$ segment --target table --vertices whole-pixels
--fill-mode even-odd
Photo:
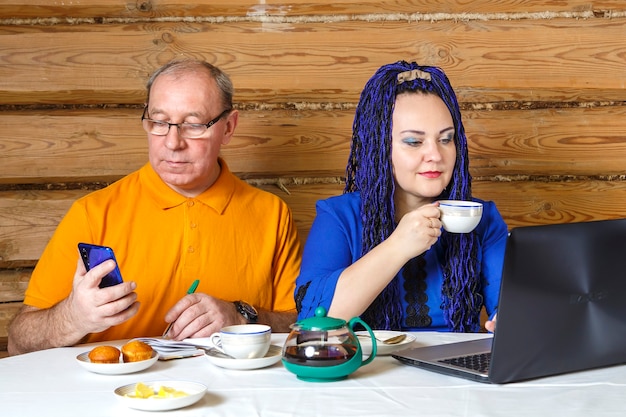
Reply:
[[[504,385],[484,384],[442,375],[402,364],[390,356],[377,357],[373,362],[360,368],[345,380],[325,383],[300,381],[279,363],[270,367],[256,370],[230,370],[216,367],[204,357],[158,362],[146,371],[124,375],[101,375],[86,371],[74,360],[77,355],[90,349],[90,345],[53,349],[0,359],[0,415],[5,416],[145,416],[151,413],[127,408],[112,393],[116,387],[141,381],[182,379],[200,382],[208,386],[207,394],[197,403],[184,409],[167,412],[179,416],[349,416],[401,416],[405,415],[436,416],[569,416],[623,416],[626,412],[626,365],[545,378],[537,380]],[[430,332],[416,333],[415,345],[429,345],[490,336],[483,334],[457,334]],[[287,334],[274,334],[272,342],[281,346]]]

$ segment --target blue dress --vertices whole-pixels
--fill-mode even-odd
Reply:
[[[361,258],[362,244],[362,222],[360,216],[360,192],[354,192],[318,201],[316,205],[317,213],[308,236],[303,255],[301,270],[296,282],[295,298],[298,309],[298,320],[313,316],[317,307],[322,306],[329,310],[338,279],[343,270]],[[491,317],[496,310],[498,301],[502,269],[508,229],[494,203],[475,199],[483,204],[483,216],[476,229],[480,246],[478,253],[483,298],[487,313]],[[429,327],[417,327],[406,325],[407,306],[405,285],[400,285],[402,293],[403,330],[411,331],[424,330],[449,331],[443,316],[441,291],[443,280],[442,264],[444,257],[444,250],[441,238],[424,255],[425,260],[427,308],[431,320]],[[405,280],[400,272],[396,278]]]

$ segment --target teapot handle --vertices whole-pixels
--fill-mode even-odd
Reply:
[[[350,320],[348,324],[351,332],[356,324],[361,324],[368,332],[371,338],[372,344],[372,349],[370,354],[368,358],[364,361],[363,361],[361,365],[365,365],[370,363],[375,357],[377,353],[377,348],[376,339],[374,334],[371,328],[362,320],[359,317],[355,317]]]

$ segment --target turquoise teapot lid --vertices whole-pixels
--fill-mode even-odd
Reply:
[[[291,327],[294,328],[315,331],[322,331],[338,329],[346,326],[346,321],[339,318],[328,317],[326,309],[321,306],[316,308],[314,317],[307,318],[297,322]]]

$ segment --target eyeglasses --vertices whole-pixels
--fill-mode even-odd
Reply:
[[[143,127],[147,133],[159,136],[164,136],[168,134],[172,126],[176,127],[180,136],[187,139],[194,139],[201,138],[211,126],[218,122],[223,116],[229,113],[233,109],[227,109],[206,124],[192,123],[171,123],[163,121],[154,120],[146,117],[147,107],[145,107],[141,118]]]

